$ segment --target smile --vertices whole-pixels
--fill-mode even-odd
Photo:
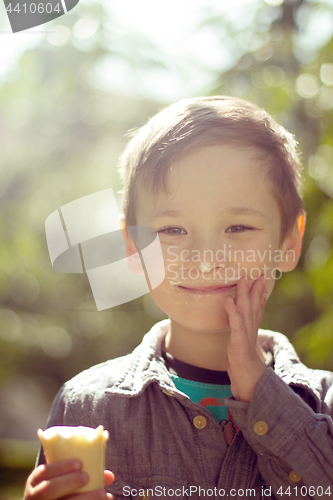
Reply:
[[[232,284],[234,285],[227,285],[221,286],[217,285],[213,286],[198,286],[188,287],[177,285],[178,290],[182,290],[188,293],[195,294],[204,295],[221,294],[229,292],[236,289],[236,284]]]

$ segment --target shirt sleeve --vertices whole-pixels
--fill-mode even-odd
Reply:
[[[286,498],[285,490],[290,491],[291,495],[317,499],[329,498],[333,493],[333,421],[329,414],[315,413],[271,368],[267,369],[257,385],[250,403],[245,403],[229,398],[226,402],[245,438],[257,455],[259,470],[268,486],[272,486],[272,492],[280,499]]]
[[[51,410],[47,424],[47,428],[54,426],[66,425],[70,426],[74,426],[78,425],[75,420],[70,410],[65,406],[64,401],[63,395],[64,391],[64,387],[62,387],[54,400],[52,405]],[[40,446],[36,461],[36,467],[42,464],[46,463],[46,461],[42,446]]]

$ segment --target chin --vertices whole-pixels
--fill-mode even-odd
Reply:
[[[226,333],[230,331],[230,327],[229,323],[228,318],[215,317],[209,316],[211,317],[196,316],[195,314],[190,317],[182,315],[175,315],[169,314],[169,318],[176,323],[185,328],[194,332],[201,333]]]

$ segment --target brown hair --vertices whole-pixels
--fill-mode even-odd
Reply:
[[[276,123],[274,119],[263,110],[252,104],[239,98],[222,96],[215,96],[183,100],[166,108],[152,118],[134,134],[120,160],[119,170],[124,184],[123,210],[127,225],[135,225],[136,192],[139,186],[156,191],[162,187],[167,191],[167,172],[172,163],[191,149],[214,144],[237,144],[258,149],[270,158],[267,174],[272,186],[273,193],[279,205],[281,217],[281,240],[289,233],[304,208],[300,193],[300,176],[301,164],[294,137],[281,126]]]

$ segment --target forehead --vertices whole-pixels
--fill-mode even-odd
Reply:
[[[137,223],[142,224],[144,219],[145,223],[163,214],[175,215],[175,211],[194,214],[205,214],[211,217],[215,213],[233,210],[239,212],[246,207],[249,211],[265,213],[267,218],[279,216],[278,206],[271,189],[271,185],[268,176],[269,157],[256,148],[233,145],[213,145],[195,149],[170,165],[167,174],[167,188],[166,192],[160,185],[148,190],[142,186],[138,189],[136,207]]]

